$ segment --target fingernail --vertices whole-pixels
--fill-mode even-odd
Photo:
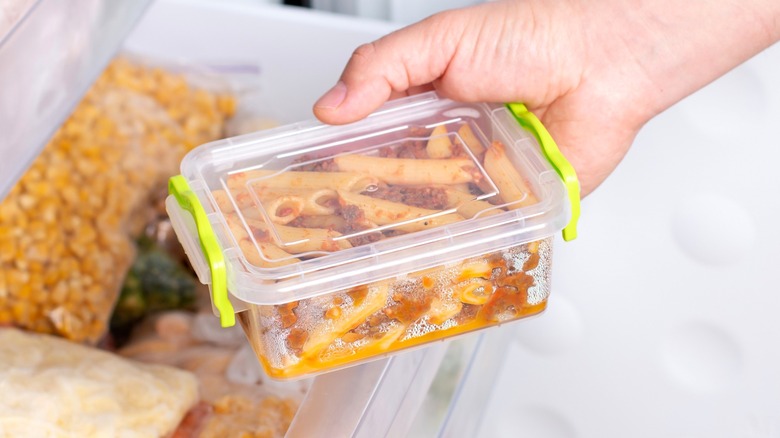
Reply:
[[[315,107],[327,109],[335,109],[343,102],[346,96],[347,88],[343,81],[339,81],[336,85],[327,92],[315,103]]]

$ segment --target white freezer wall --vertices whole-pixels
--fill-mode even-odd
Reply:
[[[259,69],[259,90],[250,97],[262,111],[262,115],[281,123],[291,123],[314,118],[311,109],[317,98],[335,84],[344,66],[355,48],[394,30],[397,26],[383,21],[360,19],[319,11],[306,11],[296,7],[285,7],[252,0],[217,1],[213,0],[156,0],[144,18],[127,40],[124,49],[130,52],[163,59],[198,64],[253,66]]]
[[[641,132],[625,160],[605,183],[584,201],[578,239],[570,243],[557,242],[551,295],[547,313],[538,318],[517,324],[514,338],[481,424],[480,436],[523,438],[780,438],[780,170],[780,43],[652,120]]]
[[[352,15],[360,17],[386,20],[401,24],[410,24],[442,10],[469,6],[482,3],[486,0],[361,0],[311,0],[311,7],[320,10]]]

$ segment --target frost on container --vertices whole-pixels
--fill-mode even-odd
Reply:
[[[503,105],[458,104],[430,93],[392,103],[364,121],[343,127],[301,124],[205,145],[190,153],[182,164],[182,172],[203,208],[225,259],[228,291],[239,320],[268,375],[281,379],[299,377],[354,364],[410,347],[537,314],[544,309],[550,289],[552,235],[563,228],[569,218],[563,182],[541,155],[535,138],[519,126]],[[167,205],[178,234],[203,282],[211,282],[191,217],[170,196]]]

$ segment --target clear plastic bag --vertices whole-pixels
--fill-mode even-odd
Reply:
[[[119,351],[122,356],[144,362],[174,366],[194,373],[198,379],[201,398],[200,409],[190,415],[186,422],[188,428],[194,428],[200,437],[253,436],[283,437],[291,422],[311,381],[276,382],[266,377],[254,354],[245,342],[243,333],[240,328],[222,329],[211,313],[210,306],[207,302],[203,312],[196,314],[178,311],[164,312],[148,318],[137,327],[129,343]]]
[[[155,193],[176,170],[183,155],[194,146],[223,136],[226,122],[235,110],[235,97],[226,90],[212,91],[193,87],[183,75],[118,59],[110,64],[17,184],[0,204],[0,325],[8,324],[34,331],[57,334],[75,341],[95,343],[104,335],[122,283],[135,255],[134,240],[158,213],[154,205]]]

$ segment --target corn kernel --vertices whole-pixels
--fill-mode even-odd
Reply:
[[[191,88],[183,77],[160,70],[136,66],[124,59],[117,59],[111,63],[19,181],[0,204],[0,307],[0,320],[41,332],[56,333],[75,340],[94,342],[103,334],[123,277],[134,256],[132,237],[143,225],[142,215],[135,213],[142,207],[151,188],[164,184],[165,179],[176,171],[182,155],[193,147],[221,136],[225,120],[235,112],[235,98]]]

